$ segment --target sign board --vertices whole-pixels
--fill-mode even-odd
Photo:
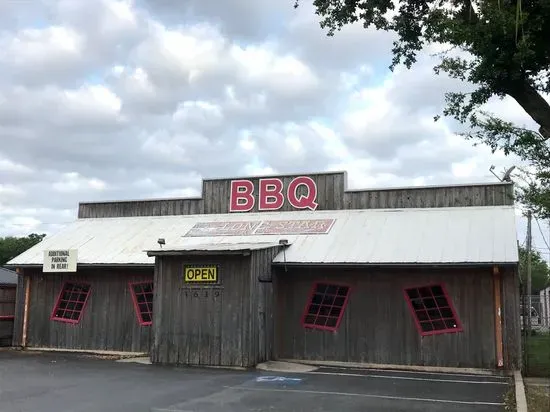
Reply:
[[[258,210],[263,211],[275,211],[281,209],[287,201],[295,210],[303,209],[316,210],[318,206],[317,199],[317,186],[314,180],[307,176],[298,176],[291,180],[286,188],[281,178],[269,178],[259,179],[257,189],[251,180],[244,179],[231,181],[230,186],[231,186],[229,212],[247,212],[252,210],[257,202]]]
[[[43,272],[77,272],[77,249],[69,249],[65,250],[44,250],[43,268]]]
[[[203,237],[226,236],[241,236],[264,235],[294,235],[317,234],[327,234],[331,229],[336,219],[297,219],[293,220],[274,220],[252,221],[220,222],[200,222],[195,224],[183,237]]]
[[[183,270],[185,283],[218,283],[218,277],[219,273],[218,269],[218,265],[186,265]]]

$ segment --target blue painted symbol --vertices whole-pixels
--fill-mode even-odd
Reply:
[[[298,383],[302,381],[302,379],[300,378],[291,378],[279,376],[261,376],[256,378],[256,382],[267,382],[288,383]]]

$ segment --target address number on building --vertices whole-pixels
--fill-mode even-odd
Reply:
[[[217,265],[203,265],[199,266],[184,266],[184,279],[185,283],[218,283],[218,277],[219,273]]]

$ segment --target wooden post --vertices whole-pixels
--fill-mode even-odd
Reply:
[[[16,270],[18,274],[23,275],[24,277],[25,298],[24,298],[23,321],[22,330],[21,343],[21,347],[25,348],[27,341],[28,319],[29,306],[30,296],[30,275],[24,276],[21,269],[17,268]]]
[[[493,266],[493,271],[494,302],[495,335],[497,367],[501,368],[504,366],[503,351],[503,343],[502,320],[502,316],[501,279],[501,274],[498,266]]]

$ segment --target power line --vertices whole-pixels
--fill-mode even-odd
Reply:
[[[541,236],[544,242],[545,243],[548,250],[550,253],[550,246],[548,242],[545,237],[538,219],[536,217],[535,220],[539,229]]]

